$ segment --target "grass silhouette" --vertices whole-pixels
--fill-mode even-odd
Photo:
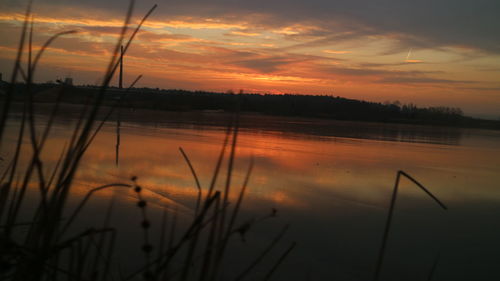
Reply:
[[[137,177],[132,177],[129,183],[104,184],[89,190],[71,212],[68,197],[83,156],[105,123],[122,103],[124,95],[110,108],[100,122],[98,116],[107,88],[135,36],[156,7],[151,8],[132,32],[130,37],[126,39],[135,3],[131,1],[120,33],[99,90],[92,100],[88,101],[83,108],[69,139],[56,164],[48,173],[45,169],[42,154],[46,143],[50,141],[50,132],[66,88],[61,86],[49,118],[41,134],[36,132],[32,87],[36,69],[45,51],[57,38],[76,32],[71,30],[59,33],[49,38],[37,53],[33,56],[32,44],[34,21],[30,4],[27,9],[11,81],[0,117],[0,140],[2,140],[8,118],[17,77],[21,76],[24,80],[25,101],[13,158],[2,175],[0,193],[0,279],[5,280],[132,280],[136,279],[155,280],[218,280],[223,270],[222,261],[231,236],[244,234],[257,220],[238,225],[237,219],[252,170],[251,162],[236,204],[231,209],[229,199],[238,132],[237,119],[228,126],[225,139],[213,174],[211,183],[204,197],[196,172],[184,150],[180,150],[195,180],[198,193],[194,216],[186,230],[179,229],[176,212],[171,221],[167,220],[168,212],[163,215],[160,239],[156,246],[151,239],[151,222],[147,212],[148,204],[142,195],[143,188],[139,185]],[[111,200],[102,226],[89,228],[79,233],[71,233],[71,227],[78,224],[80,216],[93,194],[112,187],[127,188],[135,192],[142,219],[141,224],[144,240],[140,248],[144,254],[144,264],[127,276],[114,267],[113,256],[116,251],[117,230],[109,225],[113,204]],[[26,195],[31,182],[36,184],[39,198],[29,223],[20,222],[20,212],[26,204]],[[223,171],[222,165],[227,149],[229,152],[224,191],[215,190],[215,186]],[[117,120],[116,165],[119,159],[120,120],[119,114]],[[27,167],[23,170],[20,157],[22,151],[31,155]],[[26,45],[28,40],[28,65],[25,71],[21,64]],[[28,137],[31,151],[24,148],[22,143]],[[268,274],[270,276],[283,259],[279,260]],[[127,90],[131,89],[142,76],[138,76]],[[22,179],[15,181],[16,174],[22,174]],[[192,270],[197,263],[201,270]],[[178,239],[174,234],[182,232]],[[283,256],[289,255],[290,247]]]
[[[115,163],[119,164],[120,134],[120,107],[126,95],[117,100],[108,110],[102,120],[97,119],[105,93],[121,62],[135,36],[157,6],[152,7],[133,30],[130,37],[126,39],[135,3],[131,1],[120,33],[99,90],[93,99],[88,101],[83,108],[70,137],[55,166],[47,172],[42,155],[66,88],[60,87],[50,115],[40,134],[36,130],[32,85],[37,68],[46,49],[58,38],[76,32],[70,30],[59,33],[49,38],[33,56],[32,44],[34,21],[29,4],[26,12],[10,85],[6,93],[2,112],[0,116],[0,145],[3,145],[4,134],[14,94],[14,86],[19,76],[24,79],[25,100],[13,156],[1,176],[0,187],[0,279],[5,280],[149,280],[190,280],[211,281],[220,280],[225,270],[224,260],[231,237],[239,235],[243,237],[257,222],[276,216],[276,209],[260,218],[240,223],[238,219],[254,165],[251,160],[234,206],[230,204],[230,195],[234,190],[233,175],[239,127],[239,99],[236,95],[234,115],[226,130],[224,139],[208,188],[204,191],[194,167],[184,149],[178,148],[194,179],[197,192],[194,214],[186,229],[180,229],[176,211],[172,214],[164,212],[160,229],[160,240],[155,244],[152,240],[151,220],[148,211],[148,203],[142,195],[143,189],[137,177],[131,177],[130,182],[103,184],[92,189],[82,197],[79,203],[69,213],[68,198],[84,155],[104,125],[117,109]],[[70,233],[71,226],[78,224],[79,216],[94,193],[112,187],[126,188],[134,191],[141,216],[140,226],[143,234],[143,243],[139,245],[144,255],[144,263],[139,265],[137,269],[125,275],[114,267],[113,256],[116,251],[117,230],[109,225],[113,204],[111,200],[102,226],[89,228],[77,234]],[[401,175],[411,181],[445,209],[445,205],[425,187],[407,173],[398,170],[373,281],[379,281]],[[290,228],[286,224],[264,250],[235,276],[234,280],[244,280],[275,248]],[[20,221],[21,210],[26,204],[26,195],[31,183],[36,183],[39,199],[29,222]],[[261,280],[270,280],[278,268],[297,245],[293,241],[269,268]],[[26,167],[22,168],[20,156],[23,149],[23,141],[28,138],[30,158]],[[21,64],[27,41],[28,49],[28,64],[25,70]],[[438,257],[432,266],[428,280],[432,280],[438,261]],[[125,94],[142,78],[140,74],[128,88]],[[217,181],[223,181],[224,190],[216,190]],[[16,181],[16,174],[23,176]],[[227,167],[222,166],[227,159]]]

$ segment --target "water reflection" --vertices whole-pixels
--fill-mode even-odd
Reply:
[[[310,119],[302,118],[269,116],[249,113],[241,115],[240,125],[243,129],[247,129],[253,132],[277,132],[300,138],[337,137],[363,139],[385,140],[407,142],[432,143],[454,145],[460,144],[462,130],[457,128],[436,127],[413,125],[356,122],[321,119]],[[188,128],[203,130],[209,127],[225,126],[228,122],[228,117],[226,113],[199,112],[177,113],[155,112],[138,110],[128,114],[125,121],[131,122],[148,123],[155,127]]]
[[[365,124],[319,120],[293,120],[245,115],[242,120],[242,130],[239,134],[234,175],[233,203],[251,158],[255,159],[255,167],[244,203],[243,219],[268,213],[271,208],[278,209],[278,217],[271,221],[265,221],[250,233],[246,239],[257,247],[236,246],[231,256],[234,264],[243,262],[288,222],[293,226],[285,241],[298,241],[298,247],[286,262],[277,280],[326,280],[369,280],[372,276],[391,190],[397,170],[404,170],[419,180],[451,208],[445,214],[419,190],[406,180],[402,182],[393,229],[390,235],[386,262],[382,275],[384,280],[424,280],[437,254],[441,256],[435,280],[497,280],[500,276],[498,268],[500,203],[499,179],[500,149],[496,144],[500,137],[496,132],[486,134],[481,131],[421,127],[397,125]],[[115,166],[116,125],[113,121],[106,125],[85,156],[77,176],[72,198],[75,202],[90,188],[106,183],[122,181],[127,182],[132,175],[136,175],[155,211],[153,216],[159,217],[163,208],[178,211],[182,217],[192,215],[197,193],[194,180],[177,147],[182,147],[189,155],[203,188],[208,187],[224,134],[225,115],[194,113],[123,112],[120,133],[120,164]],[[93,201],[84,220],[89,225],[95,224],[111,197],[117,200],[115,223],[125,232],[124,243],[133,243],[138,230],[130,226],[130,221],[139,221],[133,194],[125,189],[111,189],[100,193]],[[55,125],[49,145],[43,155],[47,167],[54,165],[67,139],[72,121],[68,118]]]

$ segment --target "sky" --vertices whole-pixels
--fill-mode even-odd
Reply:
[[[125,86],[139,75],[144,75],[137,86],[225,92],[229,90],[262,93],[281,93],[329,95],[380,102],[413,103],[422,106],[440,106],[461,107],[466,115],[496,119],[500,118],[500,9],[499,0],[377,0],[252,0],[146,0],[135,3],[131,27],[135,26],[151,6],[158,3],[158,7],[139,33],[125,57]],[[90,0],[84,1],[40,0],[33,3],[35,51],[53,34],[67,30],[78,31],[56,40],[43,58],[35,80],[41,82],[71,76],[77,84],[95,84],[99,82],[105,70],[125,17],[128,3],[122,0]],[[10,77],[27,1],[0,0],[0,71],[6,81]]]

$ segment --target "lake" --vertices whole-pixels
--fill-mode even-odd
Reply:
[[[293,241],[297,245],[274,275],[274,280],[371,280],[377,259],[397,170],[404,171],[416,179],[449,207],[445,211],[409,180],[402,177],[382,272],[382,280],[426,280],[435,263],[434,280],[500,280],[500,135],[498,131],[338,121],[242,114],[236,147],[230,199],[234,202],[240,189],[250,162],[255,161],[239,221],[268,216],[276,208],[276,216],[256,223],[242,239],[236,235],[231,241],[226,263],[227,280],[232,280],[231,274],[253,259],[287,223],[289,228],[274,250],[255,271],[255,276],[262,276]],[[189,157],[205,191],[209,186],[224,139],[230,115],[218,112],[160,112],[141,110],[123,110],[121,114],[119,159],[116,165],[116,123],[114,119],[107,122],[85,155],[75,181],[69,206],[74,206],[90,188],[104,184],[119,182],[130,183],[131,176],[137,176],[149,208],[153,231],[158,231],[164,208],[171,215],[177,213],[180,221],[193,215],[196,202],[197,191],[193,177],[179,150],[181,146]],[[126,265],[141,254],[141,214],[135,206],[137,199],[132,191],[124,188],[111,188],[95,194],[87,206],[77,228],[102,225],[109,202],[113,202],[112,224],[118,228],[120,246],[118,261]],[[78,106],[68,106],[58,118],[43,156],[47,167],[54,167],[74,127]],[[2,158],[9,159],[19,123],[19,113],[15,113],[8,126]],[[225,162],[216,189],[224,189],[227,162]],[[48,117],[43,112],[36,116],[40,129]]]

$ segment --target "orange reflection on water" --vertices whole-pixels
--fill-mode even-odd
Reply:
[[[283,131],[242,128],[238,135],[235,163],[231,183],[232,188],[229,198],[235,201],[243,182],[247,168],[253,157],[255,165],[244,203],[251,208],[256,208],[264,202],[267,206],[286,207],[301,209],[318,207],[326,198],[381,208],[385,205],[397,171],[404,170],[415,177],[445,201],[463,201],[471,198],[483,200],[500,199],[500,193],[494,188],[500,178],[494,170],[500,166],[500,152],[487,137],[458,136],[463,145],[434,144],[386,141],[370,139],[310,135]],[[139,182],[148,192],[148,197],[158,205],[162,204],[183,206],[186,210],[193,209],[198,193],[193,176],[178,149],[182,147],[189,156],[198,176],[205,195],[211,181],[224,137],[225,128],[204,126],[192,127],[185,125],[175,128],[161,127],[161,123],[132,123],[124,122],[122,127],[119,166],[115,165],[115,144],[116,139],[114,123],[107,124],[84,157],[72,191],[74,196],[82,196],[91,188],[104,184],[116,182],[130,183],[131,176],[138,176]],[[68,125],[58,125],[43,155],[48,169],[54,166],[68,137]],[[126,190],[101,191],[95,196],[108,197],[120,193],[127,201],[134,200],[134,194]],[[421,198],[421,191],[413,187],[407,182],[402,182],[402,192],[410,197]],[[222,166],[215,189],[224,190],[227,165],[227,158]],[[164,121],[173,116],[163,116]],[[163,120],[157,115],[154,120]]]
[[[266,200],[278,205],[309,206],[314,203],[314,194],[320,192],[377,205],[384,204],[394,179],[397,170],[405,170],[435,190],[436,194],[456,199],[457,193],[471,193],[467,187],[472,181],[484,187],[483,191],[475,190],[476,196],[491,197],[490,188],[498,178],[483,168],[499,166],[498,160],[489,156],[498,152],[495,148],[472,149],[468,147],[433,144],[409,143],[330,137],[311,137],[275,132],[261,132],[242,130],[239,134],[232,182],[234,187],[231,197],[235,196],[240,187],[251,158],[255,158],[255,166],[248,193],[249,200]],[[137,175],[144,186],[182,200],[194,202],[197,193],[192,176],[178,149],[181,145],[188,154],[199,177],[203,189],[207,189],[210,182],[224,135],[223,130],[202,130],[161,128],[149,129],[129,126],[123,129],[120,166],[114,168],[114,136],[112,128],[104,132],[87,155],[88,159],[100,159],[93,167],[94,173],[84,170],[85,178],[97,180],[108,171],[119,178],[127,179],[132,175]],[[224,185],[226,162],[216,187],[222,191]],[[408,193],[418,197],[419,191],[413,188],[406,188]]]

